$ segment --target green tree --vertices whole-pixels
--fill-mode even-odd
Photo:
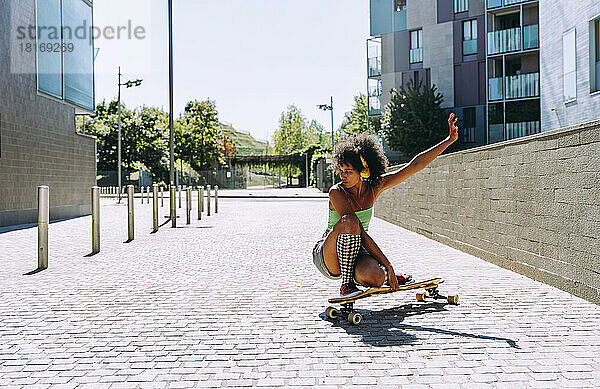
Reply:
[[[308,140],[307,131],[307,125],[306,120],[303,116],[299,108],[291,104],[280,116],[279,127],[275,132],[274,137],[274,148],[276,154],[291,154],[295,151],[299,150],[305,146],[305,140]]]
[[[368,131],[373,134],[379,134],[381,130],[381,121],[379,117],[369,117],[368,112],[367,97],[362,93],[354,97],[354,105],[351,111],[346,113],[343,121],[339,129],[346,134],[353,134]]]
[[[386,106],[383,117],[382,132],[390,148],[404,153],[408,156],[414,155],[430,147],[448,135],[446,112],[441,107],[443,96],[438,92],[435,84],[431,88],[423,86],[422,82],[416,83],[412,81],[400,88],[400,91],[393,89],[390,103]]]
[[[188,156],[192,156],[192,168],[199,170],[204,170],[224,165],[225,163],[223,145],[223,139],[225,135],[219,126],[217,109],[214,101],[208,100],[203,101],[191,101],[186,104],[185,110],[183,115],[178,122],[176,134],[177,142],[177,152],[180,157],[187,160]]]

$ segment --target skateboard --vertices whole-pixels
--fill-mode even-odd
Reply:
[[[342,307],[339,310],[334,307],[328,307],[325,311],[325,315],[332,319],[339,317],[345,317],[351,323],[357,325],[363,320],[362,315],[353,309],[354,302],[367,297],[382,294],[393,293],[390,287],[372,287],[357,295],[352,297],[329,298],[328,302],[332,304],[338,304]],[[419,289],[424,289],[424,292],[420,292],[416,293],[416,297],[417,301],[426,301],[427,298],[438,299],[444,299],[451,304],[458,304],[458,295],[452,295],[444,296],[438,293],[438,286],[445,281],[441,278],[433,278],[433,279],[401,285],[399,291],[405,291]]]

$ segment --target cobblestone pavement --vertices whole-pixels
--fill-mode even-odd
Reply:
[[[136,239],[127,244],[126,207],[102,199],[102,252],[90,257],[90,216],[51,224],[49,269],[31,274],[36,266],[36,228],[0,233],[0,387],[148,387],[400,387],[484,388],[489,387],[598,387],[600,376],[600,307],[374,218],[369,231],[399,271],[410,272],[418,279],[434,276],[447,278],[442,291],[460,294],[459,306],[432,302],[416,303],[413,292],[372,297],[356,304],[366,320],[359,326],[323,318],[327,298],[338,294],[339,282],[324,279],[313,266],[310,251],[325,227],[327,202],[321,199],[222,199],[219,213],[186,226],[181,218],[176,230],[165,224],[157,234],[151,234],[151,205],[136,203]]]

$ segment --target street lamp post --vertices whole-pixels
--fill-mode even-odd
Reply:
[[[139,79],[132,81],[128,81],[125,83],[121,83],[121,69],[119,66],[118,77],[118,172],[118,202],[121,203],[121,192],[122,184],[121,167],[122,163],[121,156],[121,86],[125,86],[128,88],[136,86],[140,86],[143,80]]]
[[[333,98],[331,95],[331,100],[330,105],[323,104],[317,105],[317,108],[326,111],[328,110],[331,111],[331,126],[332,132],[331,130],[332,144],[332,155],[333,157],[334,141],[334,126],[333,105]],[[334,170],[332,165],[332,186],[334,183]]]
[[[169,176],[170,184],[174,185],[175,175],[174,171],[175,167],[174,152],[174,130],[173,107],[173,53],[173,27],[172,23],[173,19],[173,7],[172,0],[168,0],[168,20],[169,50],[169,128],[169,138],[170,160],[170,167]],[[174,202],[171,202],[170,216],[172,220],[175,216]],[[175,227],[175,223],[173,220],[172,227]]]

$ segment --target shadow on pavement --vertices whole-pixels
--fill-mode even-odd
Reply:
[[[43,271],[44,270],[46,269],[39,268],[37,269],[36,269],[27,273],[22,274],[26,276],[27,276],[36,274]]]
[[[322,319],[333,323],[333,327],[342,327],[349,335],[361,335],[364,343],[375,346],[388,346],[409,345],[418,342],[419,338],[412,334],[406,332],[403,330],[419,331],[471,338],[476,339],[506,342],[511,348],[520,348],[515,341],[511,339],[453,331],[436,328],[411,325],[401,323],[406,317],[423,315],[430,313],[448,311],[445,307],[449,303],[438,303],[435,302],[427,304],[420,304],[410,303],[394,308],[387,309],[379,311],[372,311],[359,309],[355,310],[363,315],[364,320],[361,324],[357,326],[350,323],[344,318],[340,318],[333,320],[326,317],[323,312],[320,316]]]

